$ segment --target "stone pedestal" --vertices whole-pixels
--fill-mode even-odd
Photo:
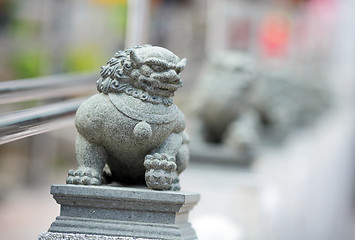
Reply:
[[[181,239],[197,239],[195,232],[188,221],[188,213],[199,200],[199,194],[168,191],[157,191],[146,189],[103,186],[61,185],[53,185],[51,188],[51,193],[61,208],[60,214],[52,224],[47,232],[40,235],[39,240],[58,239],[108,239],[112,240],[127,239],[172,239],[176,240]]]

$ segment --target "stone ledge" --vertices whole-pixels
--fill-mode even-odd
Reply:
[[[102,235],[112,237],[128,237],[148,239],[159,239],[174,240],[197,239],[196,235],[188,220],[188,213],[199,200],[199,194],[192,193],[165,191],[158,191],[146,189],[105,186],[58,185],[53,185],[51,189],[51,193],[56,201],[61,205],[61,210],[60,215],[52,224],[48,231],[49,233]]]
[[[189,211],[199,200],[199,195],[200,194],[170,191],[159,191],[147,189],[133,188],[120,187],[101,185],[103,186],[66,185],[52,185],[51,189],[51,193],[59,205],[79,205],[89,207],[93,205],[108,208],[116,208],[119,203],[122,209],[135,209],[144,208],[141,210],[155,210],[172,212],[170,211],[183,212],[185,208]],[[149,202],[155,205],[148,205],[142,206],[142,203],[146,203]],[[78,204],[77,200],[82,201]]]

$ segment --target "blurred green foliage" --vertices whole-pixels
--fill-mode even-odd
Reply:
[[[51,38],[43,34],[49,34],[43,31],[44,21],[47,19],[38,18],[32,19],[25,15],[20,11],[21,1],[11,2],[11,0],[4,0],[11,8],[2,9],[5,17],[11,15],[12,17],[2,21],[4,25],[2,29],[6,38],[11,38],[3,52],[5,61],[0,62],[0,72],[6,72],[6,74],[0,74],[0,78],[7,80],[15,79],[30,78],[51,74],[56,74],[62,72],[74,72],[99,71],[101,66],[106,64],[107,52],[110,47],[122,47],[126,30],[128,5],[126,0],[96,0],[88,1],[87,4],[93,4],[97,7],[104,8],[106,13],[103,16],[107,19],[106,22],[107,31],[113,39],[117,39],[117,45],[108,47],[103,37],[101,42],[96,42],[91,39],[85,38],[80,39],[80,45],[77,44],[78,41],[71,41],[69,37],[67,42],[60,42],[60,54],[56,54],[58,45],[48,44],[42,41],[46,41]],[[68,24],[67,28],[72,28]],[[70,42],[76,42],[74,45]]]
[[[50,65],[50,59],[47,58],[45,52],[38,49],[31,49],[27,50],[23,50],[15,52],[11,57],[11,66],[16,79],[23,78],[30,78],[40,76],[46,74],[47,70]]]
[[[64,58],[64,69],[62,69],[66,72],[84,72],[94,70],[100,71],[100,66],[105,64],[104,63],[106,62],[100,50],[100,46],[98,45],[89,44],[68,50],[65,57]]]
[[[117,3],[110,8],[110,16],[109,21],[111,24],[111,28],[116,30],[119,33],[117,34],[125,35],[127,22],[127,14],[128,8],[127,3],[126,1],[122,1]]]
[[[45,49],[41,49],[37,44],[41,31],[42,23],[38,21],[34,21],[24,20],[15,18],[9,23],[9,27],[8,29],[9,35],[13,40],[15,47],[8,59],[9,59],[10,70],[13,74],[16,79],[37,77],[43,75],[47,73],[50,66],[50,59],[49,59]]]

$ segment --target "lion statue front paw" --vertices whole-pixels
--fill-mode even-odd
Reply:
[[[167,190],[171,188],[176,177],[177,176],[176,171],[177,167],[175,163],[175,157],[171,157],[164,154],[155,153],[154,155],[147,155],[145,158],[144,165],[146,169],[145,176],[145,180],[148,187],[152,189],[163,190]]]

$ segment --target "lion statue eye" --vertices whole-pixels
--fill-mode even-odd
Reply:
[[[126,69],[131,69],[132,65],[131,63],[125,63],[124,66]]]
[[[164,69],[164,68],[158,65],[151,65],[151,67],[154,71],[159,72],[163,71]]]

